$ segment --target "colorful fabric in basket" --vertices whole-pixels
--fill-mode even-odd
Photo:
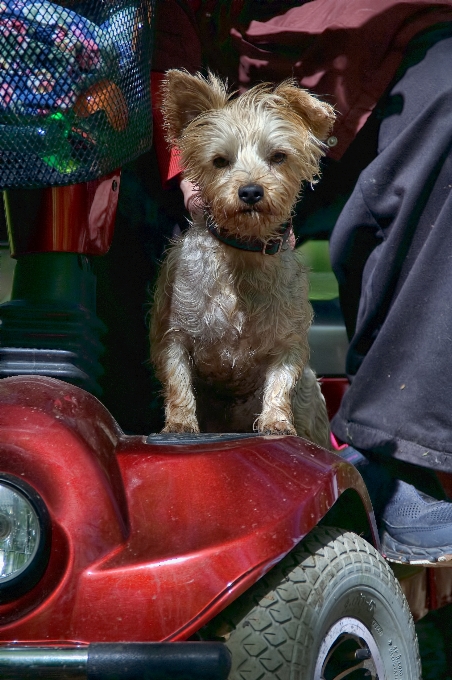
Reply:
[[[117,52],[100,27],[71,10],[43,0],[35,2],[20,0],[0,0],[0,111],[32,116],[48,114],[56,109],[63,110],[71,107],[81,91],[100,78],[107,68],[111,71],[111,58]]]
[[[154,0],[59,0],[60,4],[43,0],[0,0],[0,188],[21,187],[59,186],[88,181],[103,176],[147,150],[152,142],[152,127],[150,93],[150,58],[152,51],[152,26]]]

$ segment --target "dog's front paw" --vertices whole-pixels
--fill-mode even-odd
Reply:
[[[259,419],[257,422],[257,428],[259,433],[269,435],[267,434],[290,435],[296,435],[297,433],[293,425],[289,420],[285,419]]]
[[[166,422],[165,426],[162,430],[162,433],[199,433],[199,426],[197,421],[187,421],[183,422],[170,420]]]

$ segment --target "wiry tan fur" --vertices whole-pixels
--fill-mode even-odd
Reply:
[[[289,247],[274,256],[237,249],[221,242],[206,229],[206,219],[212,220],[222,234],[246,239],[272,239],[290,217],[303,181],[315,182],[322,153],[322,141],[327,135],[334,119],[333,108],[288,81],[277,86],[261,85],[236,98],[229,95],[224,84],[212,74],[205,78],[174,70],[168,72],[164,88],[163,109],[169,140],[179,148],[185,177],[196,185],[208,218],[197,218],[185,235],[171,246],[160,273],[154,302],[151,330],[152,359],[164,388],[167,432],[230,431],[251,431],[255,426],[261,433],[298,434],[328,447],[329,430],[325,404],[315,377],[307,365],[309,354],[307,336],[313,314],[308,299],[307,271]],[[263,186],[263,199],[251,207],[239,199],[238,189],[251,183]]]

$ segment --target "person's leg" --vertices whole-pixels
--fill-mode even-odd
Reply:
[[[360,463],[377,511],[384,551],[410,561],[432,561],[452,552],[452,505],[442,500],[429,470],[452,471],[452,440],[450,424],[452,397],[452,375],[448,352],[452,331],[452,317],[447,306],[452,292],[452,242],[449,237],[452,218],[452,195],[449,188],[452,166],[452,89],[450,85],[450,60],[452,56],[452,25],[419,38],[411,54],[411,62],[380,107],[381,115],[377,156],[361,173],[354,190],[335,226],[331,241],[332,264],[339,281],[342,305],[346,312],[350,336],[347,369],[351,384],[332,423],[332,429],[337,438],[364,452],[370,463]]]

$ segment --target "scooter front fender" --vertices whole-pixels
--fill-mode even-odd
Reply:
[[[322,519],[346,490],[351,489],[359,496],[373,531],[372,510],[363,481],[355,469],[336,456],[296,436],[201,436],[177,440],[124,435],[107,410],[94,397],[76,387],[48,378],[22,376],[0,380],[0,470],[24,480],[42,497],[51,518],[54,539],[48,567],[40,583],[18,601],[0,605],[0,640],[107,642],[185,640],[277,563]]]

